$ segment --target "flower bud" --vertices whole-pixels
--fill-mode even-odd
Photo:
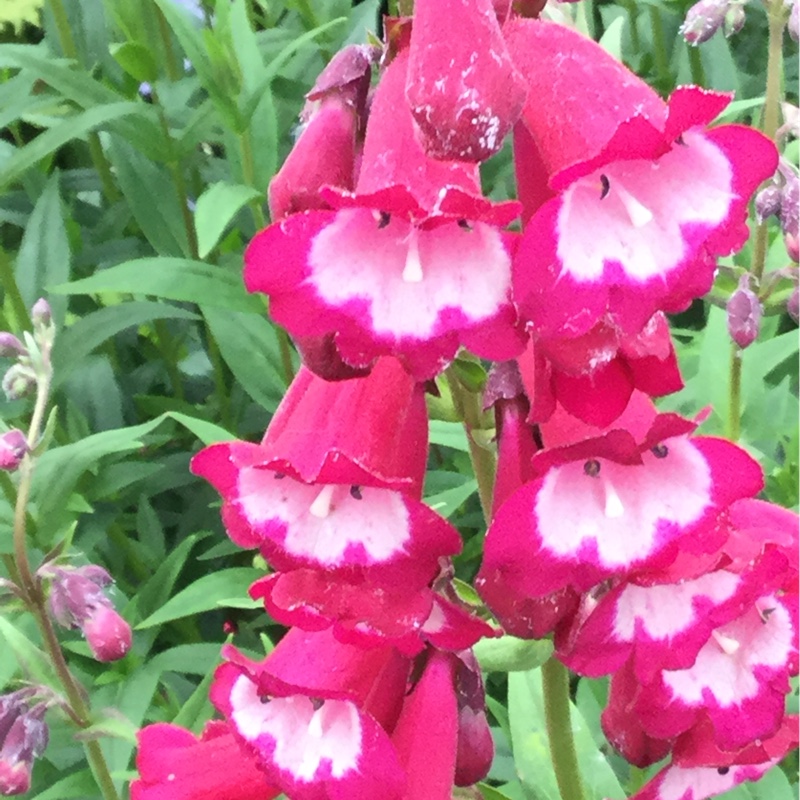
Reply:
[[[784,242],[789,258],[797,264],[800,259],[800,243],[797,236],[790,233],[784,234]]]
[[[35,329],[48,326],[52,323],[52,314],[51,307],[45,298],[39,298],[31,309],[31,318]]]
[[[800,290],[796,287],[787,302],[787,311],[796,323],[800,322]]]
[[[22,355],[26,355],[28,351],[19,339],[9,332],[0,332],[0,357],[16,357]]]
[[[88,618],[83,625],[83,632],[96,660],[102,662],[108,662],[117,660],[125,656],[131,647],[132,639],[132,632],[129,624],[110,606],[99,606]]]
[[[741,277],[739,286],[728,301],[727,308],[727,321],[729,334],[739,348],[744,349],[754,342],[758,335],[762,313],[762,307],[758,298],[749,287],[750,275],[746,274]]]
[[[728,0],[701,0],[690,8],[680,29],[681,34],[690,45],[698,45],[709,40],[724,23],[728,8]]]
[[[780,213],[783,194],[782,188],[775,184],[771,184],[758,192],[755,198],[755,204],[756,218],[759,224],[762,224],[765,220],[771,216],[776,216]]]
[[[49,599],[50,611],[60,625],[71,628],[81,628],[96,660],[103,662],[112,661],[123,657],[129,651],[132,636],[130,626],[114,609],[103,589],[113,582],[107,571],[96,565],[88,565],[77,568],[53,568]]]
[[[784,180],[779,217],[783,234],[798,237],[800,225],[800,179],[796,170],[792,165],[782,159],[779,165],[779,170]]]
[[[729,7],[725,15],[723,25],[724,35],[728,38],[738,33],[743,28],[746,18],[744,4],[739,2],[734,2]]]
[[[19,429],[13,429],[0,436],[0,470],[7,471],[13,471],[17,469],[22,460],[29,450],[27,440],[24,434]]]
[[[30,790],[32,763],[44,750],[48,740],[48,729],[43,717],[47,707],[42,703],[29,708],[30,690],[23,690],[0,698],[0,795],[7,796],[22,794]]]
[[[20,364],[14,364],[6,373],[2,381],[2,388],[8,400],[17,400],[29,395],[35,390],[36,384],[36,377],[32,370],[28,367]]]
[[[798,42],[800,34],[800,21],[798,17],[799,12],[798,9],[798,0],[790,0],[790,14],[787,25],[788,31],[792,39],[796,42]]]

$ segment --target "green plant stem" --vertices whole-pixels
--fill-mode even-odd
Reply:
[[[541,668],[547,732],[552,762],[559,790],[562,800],[584,800],[584,796],[570,717],[569,674],[566,668],[556,658],[550,658]]]
[[[156,342],[166,369],[169,378],[173,393],[178,400],[184,400],[185,396],[179,368],[178,368],[175,357],[176,346],[164,319],[154,321],[154,329],[156,337]]]
[[[209,358],[211,362],[219,412],[223,425],[227,430],[232,431],[232,422],[228,389],[225,376],[224,366],[219,347],[207,322],[205,324]]]
[[[90,157],[100,179],[103,193],[109,203],[115,202],[119,197],[109,165],[105,157],[99,137],[95,131],[87,135]],[[65,56],[70,59],[77,60],[78,52],[70,26],[63,0],[48,0],[49,6],[54,18],[61,48]]]
[[[18,329],[30,329],[31,325],[30,315],[26,304],[20,293],[14,272],[10,257],[2,247],[0,247],[0,282],[11,303]]]
[[[764,111],[762,121],[762,130],[767,137],[774,141],[779,125],[781,92],[783,32],[786,21],[786,12],[782,0],[770,0],[767,9],[769,26],[768,31],[768,56]],[[741,434],[741,414],[742,352],[733,342],[731,351],[729,389],[728,436],[732,441],[738,441]],[[754,237],[753,254],[750,271],[759,285],[765,272],[768,241],[767,223],[763,222],[757,226]]]
[[[647,10],[650,20],[653,38],[653,53],[656,71],[661,88],[665,92],[673,88],[673,83],[669,65],[669,57],[661,12],[659,8],[654,5],[647,5]]]
[[[483,429],[479,394],[468,392],[450,367],[444,374],[451,392],[454,408],[466,431],[470,456],[478,486],[479,499],[486,524],[490,522],[496,470],[496,458],[494,453],[479,444],[472,433]]]
[[[172,44],[172,40],[169,26],[160,8],[154,5],[160,36],[163,44],[166,56],[166,69],[169,80],[174,83],[182,77],[182,70]]]
[[[83,689],[70,671],[46,608],[46,599],[39,580],[33,574],[27,551],[27,534],[26,519],[35,461],[29,453],[22,461],[19,471],[20,476],[14,509],[13,533],[14,565],[18,575],[24,601],[33,615],[41,632],[49,658],[67,697],[70,706],[69,715],[83,728],[90,726],[89,710]],[[120,800],[98,741],[91,740],[84,743],[88,760],[105,800]],[[48,364],[38,381],[36,401],[27,436],[29,444],[34,447],[40,436],[50,390],[51,372]],[[49,354],[45,354],[45,359],[49,360]]]
[[[241,155],[242,173],[245,184],[254,188],[261,192],[263,188],[256,186],[255,173],[255,164],[252,143],[252,138],[248,129],[239,136],[239,140]],[[261,201],[257,198],[250,202],[250,207],[254,217],[256,228],[260,230],[266,225],[266,220]]]
[[[687,44],[690,72],[693,83],[701,87],[706,85],[706,76],[699,47]]]

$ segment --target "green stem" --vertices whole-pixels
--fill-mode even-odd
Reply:
[[[786,12],[782,0],[771,0],[768,6],[768,56],[764,111],[762,122],[762,130],[769,139],[774,140],[779,126],[781,92],[783,32],[786,20]],[[741,434],[741,412],[742,352],[733,342],[731,351],[729,393],[728,436],[732,441],[738,441]],[[754,238],[753,257],[751,264],[751,273],[759,285],[764,275],[768,243],[767,226],[765,222],[757,226]]]
[[[470,456],[478,486],[479,499],[486,524],[490,522],[496,470],[496,458],[494,453],[479,444],[472,433],[483,429],[481,408],[479,395],[468,391],[459,380],[456,374],[450,368],[444,373],[452,396],[454,409],[463,423],[467,436]]]
[[[653,52],[656,71],[661,89],[666,92],[673,88],[665,33],[660,9],[653,5],[647,5],[653,37]]]
[[[100,179],[103,193],[108,202],[112,203],[119,199],[119,193],[114,182],[110,167],[105,157],[99,137],[96,132],[90,132],[87,137],[90,157]],[[63,0],[49,0],[49,6],[54,18],[61,48],[66,57],[73,60],[78,60],[78,50],[70,26]]]
[[[240,149],[241,151],[242,173],[245,184],[254,188],[261,192],[261,187],[256,186],[255,173],[255,163],[254,159],[251,135],[248,129],[239,136]],[[250,207],[253,214],[256,226],[259,230],[267,225],[261,201],[257,198],[250,202]]]
[[[26,304],[20,293],[10,258],[4,249],[0,246],[0,282],[11,303],[15,318],[16,324],[18,329],[30,329],[31,325],[31,318]]]
[[[687,44],[690,70],[693,83],[701,87],[706,85],[706,77],[699,47]]]
[[[46,599],[39,580],[33,573],[27,551],[27,533],[26,520],[35,463],[34,459],[29,453],[22,461],[19,471],[20,476],[14,509],[13,534],[14,562],[25,602],[34,617],[41,632],[50,660],[69,701],[71,717],[83,728],[90,726],[90,716],[84,690],[71,673],[46,608]],[[49,363],[50,353],[44,353],[44,358],[47,363],[38,379],[36,400],[26,440],[34,447],[41,435],[50,389],[52,373]],[[91,740],[84,743],[88,760],[105,800],[120,800],[98,741]]]
[[[160,35],[164,48],[166,56],[166,69],[169,80],[173,83],[179,80],[182,76],[182,71],[180,63],[172,45],[172,40],[169,26],[160,8],[155,7],[155,11]]]
[[[173,393],[178,400],[184,400],[185,395],[179,369],[175,359],[176,346],[164,319],[154,321],[154,328],[157,346],[160,352],[165,365],[172,389]]]
[[[205,324],[209,358],[211,362],[220,417],[226,430],[232,431],[233,425],[228,394],[228,384],[226,380],[223,362],[219,347],[207,322]]]
[[[584,800],[584,796],[570,717],[571,706],[569,692],[569,672],[556,658],[550,658],[541,668],[547,732],[552,762],[559,790],[562,800]]]

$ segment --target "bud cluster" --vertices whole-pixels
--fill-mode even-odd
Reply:
[[[50,307],[45,299],[40,298],[31,309],[31,318],[33,326],[33,335],[25,334],[25,343],[9,332],[0,332],[0,357],[14,358],[15,362],[6,372],[2,380],[2,388],[8,400],[16,400],[32,394],[50,368],[50,357],[55,335],[55,330]]]
[[[43,752],[48,740],[48,730],[44,717],[47,707],[46,703],[37,700],[37,688],[26,688],[0,697],[0,795],[7,796],[23,794],[29,790],[31,781],[32,762]]]

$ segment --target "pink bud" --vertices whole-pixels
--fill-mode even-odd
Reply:
[[[31,783],[31,764],[24,762],[8,763],[0,759],[0,795],[5,796],[13,796],[27,793],[30,789]]]
[[[101,662],[108,662],[117,660],[125,656],[131,647],[132,635],[130,626],[111,606],[99,606],[89,618],[83,624],[83,632],[95,658]]]
[[[692,45],[698,45],[709,40],[723,24],[728,10],[728,0],[702,0],[691,7],[687,13],[680,31],[686,41]]]
[[[47,707],[42,703],[29,708],[24,692],[17,692],[0,699],[0,795],[7,796],[22,794],[29,790],[31,781],[31,770],[34,759],[42,754],[48,742],[48,729],[43,717]]]
[[[798,236],[787,232],[784,236],[784,241],[787,252],[791,260],[797,263],[800,259],[800,244],[798,240]]]
[[[0,436],[0,470],[7,471],[15,471],[28,451],[28,444],[25,435],[17,429],[13,429]]]
[[[27,354],[27,350],[19,339],[9,332],[0,332],[0,356],[5,357],[15,357]]]
[[[782,188],[773,183],[758,192],[755,198],[755,208],[757,221],[761,224],[769,217],[778,215],[780,213],[783,194]]]
[[[790,14],[787,26],[791,38],[796,42],[799,40],[800,32],[800,25],[798,7],[799,5],[798,0],[791,0],[791,7]]]
[[[762,307],[758,298],[749,287],[750,275],[745,273],[740,280],[739,286],[728,301],[727,308],[727,321],[729,334],[739,348],[744,349],[750,345],[757,338],[760,327],[760,321],[762,314]]]
[[[785,235],[797,237],[800,232],[800,178],[795,168],[790,164],[782,159],[779,167],[779,171],[783,178],[784,182],[782,189],[781,203],[779,215],[782,230]]]
[[[796,323],[800,322],[800,289],[795,288],[787,303],[787,311]]]
[[[744,25],[746,20],[746,16],[743,3],[734,2],[729,7],[724,19],[723,28],[725,36],[728,38],[740,32]]]
[[[52,314],[51,307],[45,298],[39,298],[31,309],[31,316],[34,327],[41,327],[49,325],[52,320]]]

